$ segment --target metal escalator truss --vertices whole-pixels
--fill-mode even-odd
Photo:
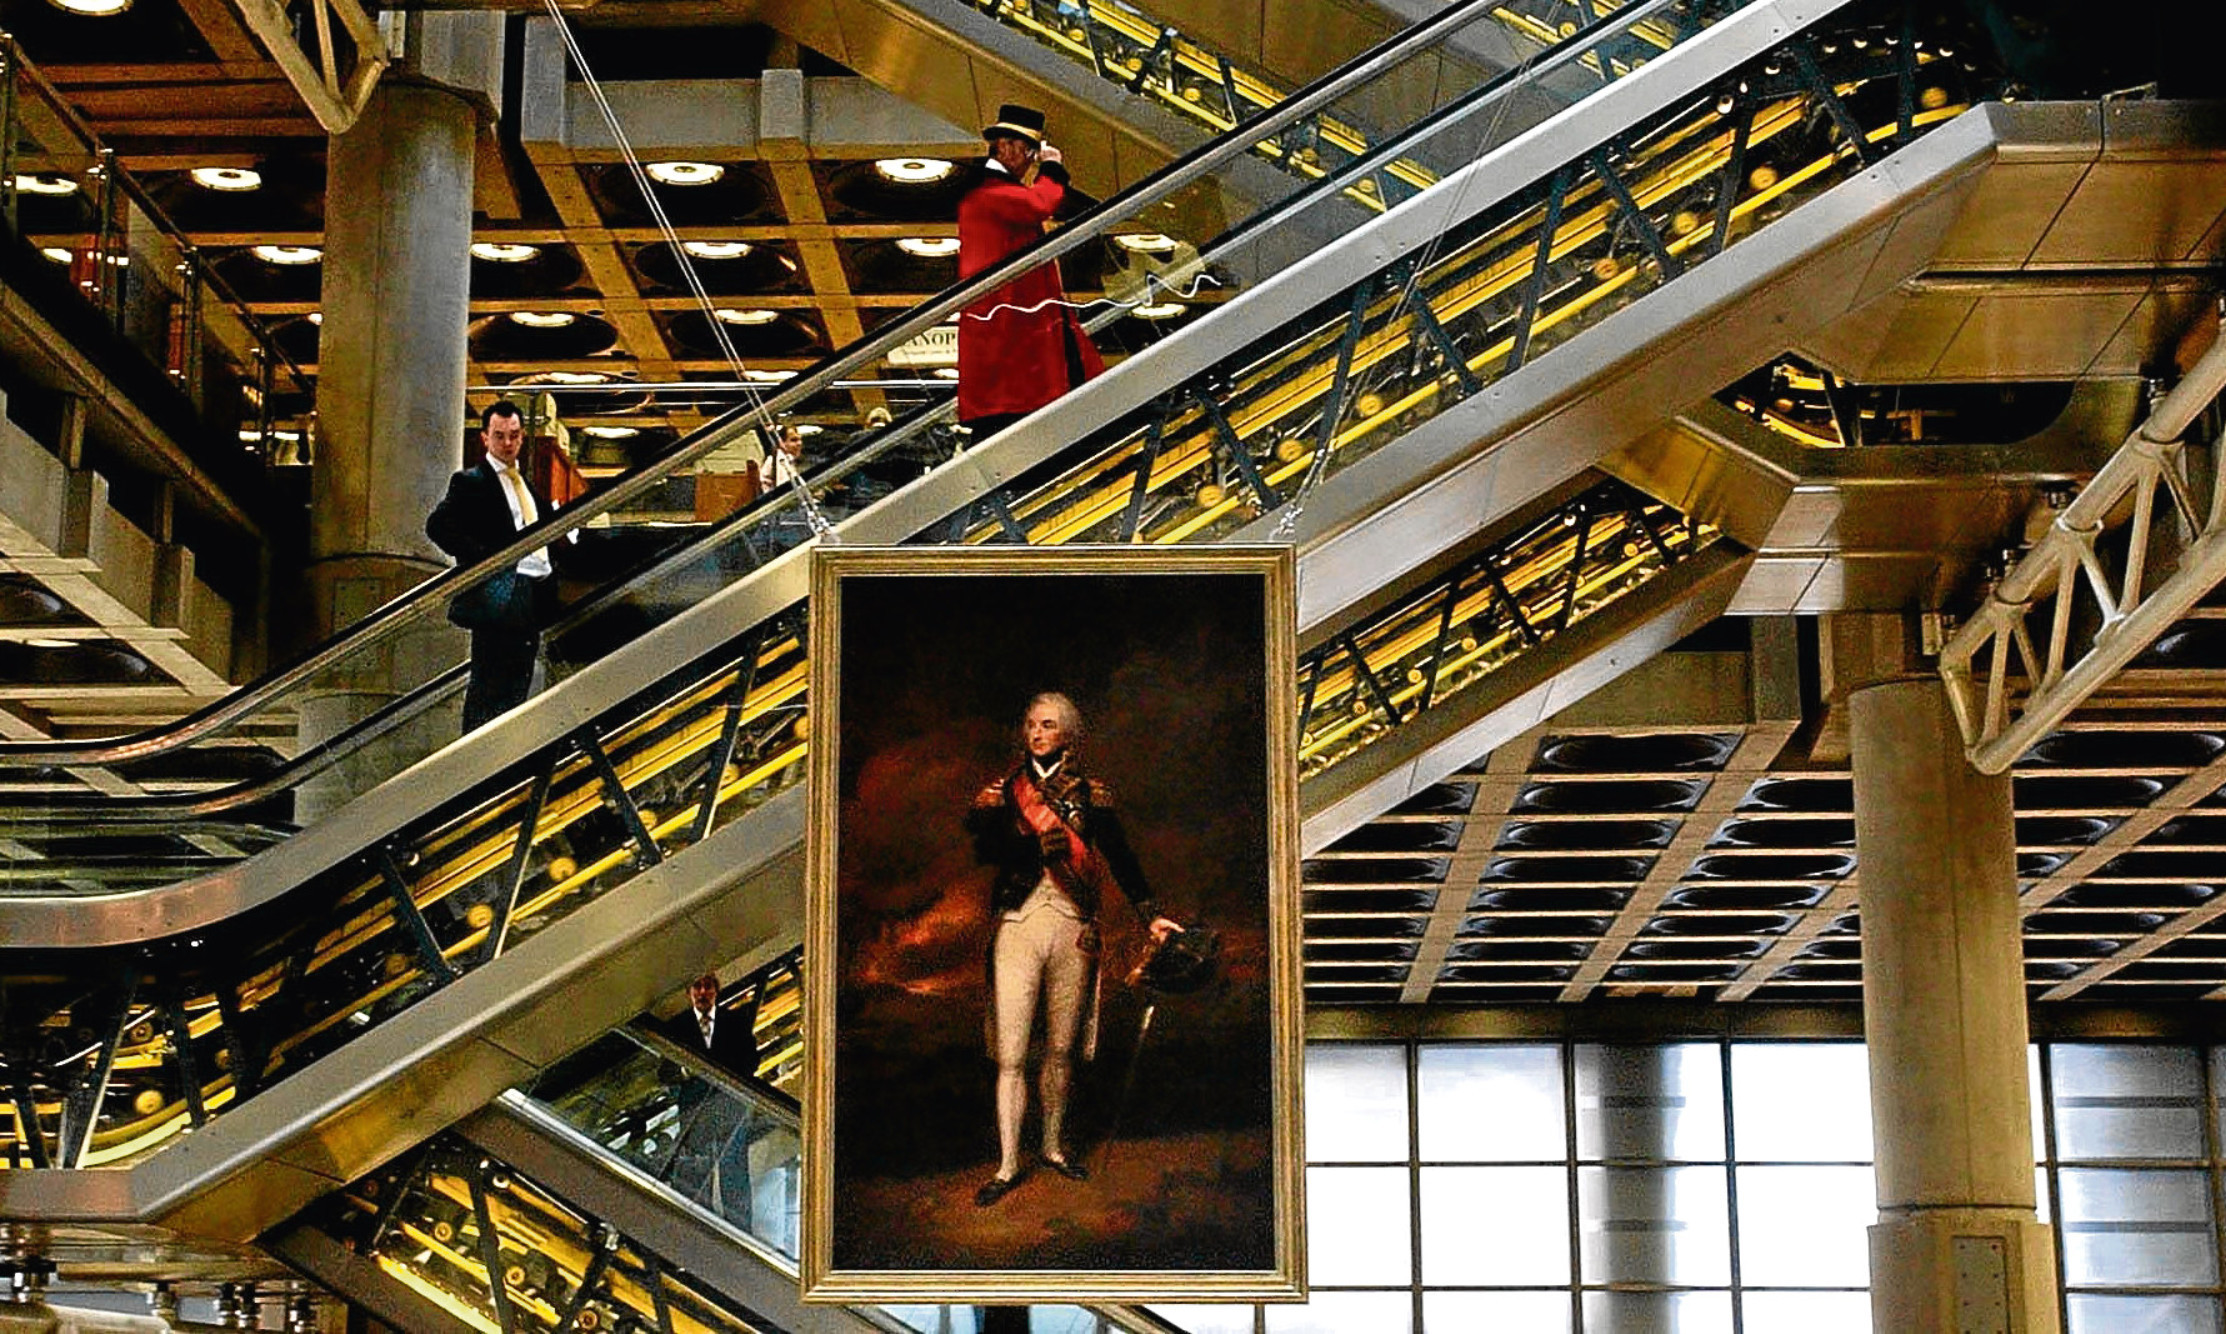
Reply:
[[[159,915],[121,952],[112,986],[44,982],[15,989],[14,1010],[62,1017],[47,1041],[5,1052],[19,1167],[62,1161],[125,1163],[196,1127],[194,1135],[90,1186],[66,1170],[0,1172],[0,1209],[14,1216],[189,1220],[209,1235],[251,1235],[274,1215],[385,1160],[646,1005],[675,978],[794,931],[806,700],[797,631],[807,552],[790,551],[593,665],[467,746],[452,747],[315,830],[234,871],[227,893],[262,906],[236,919],[166,935]],[[1879,128],[1847,134],[1847,75],[1813,78],[1779,45],[1792,20],[1764,2],[1719,24],[1729,43],[1703,42],[1664,60],[1550,124],[1471,171],[1513,164],[1515,174],[1447,184],[1449,208],[1430,218],[1402,209],[1196,325],[843,526],[845,541],[896,542],[928,535],[1074,540],[1126,526],[1134,540],[1212,540],[1273,526],[1278,499],[1326,481],[1409,531],[1398,559],[1354,558],[1367,527],[1317,502],[1302,522],[1302,635],[1328,629],[1370,592],[1546,493],[1587,461],[1564,450],[1555,471],[1419,530],[1407,494],[1459,460],[1489,455],[1511,409],[1497,382],[1525,374],[1537,414],[1600,372],[1586,357],[1541,354],[1681,270],[1725,275],[1697,309],[1729,303],[1753,282],[1713,264],[1695,190],[1748,231],[1844,177],[1870,175],[1872,186],[1782,247],[1755,240],[1764,275],[1811,260],[1889,201],[1949,179],[1988,144],[1977,133],[1895,184],[1864,170],[1863,140],[1891,140],[1915,91],[1867,98]],[[1639,502],[1596,503],[1572,522],[1587,536],[1512,592],[1519,614],[1477,635],[1586,634],[1588,595],[1673,584],[1658,575],[1703,536]],[[1315,661],[1313,691],[1325,722],[1339,690],[1414,725],[1385,671],[1423,671],[1429,694],[1467,710],[1488,704],[1441,633],[1421,666],[1409,630],[1344,633],[1347,683],[1329,653]],[[1425,624],[1507,609],[1465,571],[1443,603],[1410,603]],[[1862,56],[1878,95],[1924,65],[1883,54]],[[1638,320],[1640,349],[1699,317],[1674,303],[1670,319]],[[248,880],[294,874],[297,894],[258,901]],[[1588,145],[1581,170],[1548,143],[1574,128]],[[1368,756],[1349,733],[1318,752]],[[1107,423],[1073,448],[1071,420]],[[1549,268],[1526,284],[1525,258],[1543,254]],[[1785,166],[1757,169],[1757,140]],[[257,1115],[209,1116],[245,1100]],[[317,1080],[282,1077],[315,1059]],[[1204,385],[1170,403],[1167,386]]]
[[[2003,773],[2083,702],[2198,606],[2226,574],[2226,469],[2218,466],[2215,420],[2204,446],[2191,447],[2184,438],[2226,387],[2226,337],[2220,337],[2053,520],[2038,541],[1988,592],[1982,606],[1943,648],[1939,665],[1970,762],[1983,773]],[[2198,504],[2202,472],[2210,472],[2209,496]],[[2033,632],[2044,622],[2044,648]]]

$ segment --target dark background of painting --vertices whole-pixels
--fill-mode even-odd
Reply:
[[[995,1168],[992,1073],[983,1040],[990,870],[976,862],[962,820],[975,791],[1002,776],[1018,756],[1018,723],[1031,695],[1053,689],[1074,698],[1088,725],[1078,756],[1086,772],[1113,785],[1125,829],[1162,910],[1185,924],[1205,920],[1223,932],[1223,982],[1201,994],[1161,1000],[1118,1130],[1119,1151],[1180,1174],[1164,1157],[1242,1136],[1245,1152],[1191,1165],[1190,1176],[1230,1205],[1217,1218],[1131,1217],[1116,1235],[1076,1237],[1068,1255],[1024,1254],[1045,1266],[1195,1270],[1273,1266],[1266,1145],[1271,1109],[1268,1009],[1264,575],[1221,575],[852,575],[843,579],[839,793],[834,1263],[840,1268],[978,1267],[1013,1263],[971,1225],[967,1237],[932,1235],[953,1188],[967,1193]],[[1085,1154],[1102,1140],[1133,1051],[1143,998],[1118,985],[1143,933],[1124,903],[1105,909],[1107,982],[1097,1062],[1078,1066],[1072,1137]],[[1038,1144],[1032,1114],[1024,1145]]]

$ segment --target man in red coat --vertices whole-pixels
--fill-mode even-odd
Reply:
[[[1056,263],[1046,263],[988,294],[960,312],[958,346],[958,417],[977,443],[1103,371],[1103,362],[1065,297]],[[1044,113],[1005,103],[996,122],[983,130],[989,151],[978,182],[962,197],[958,210],[960,278],[971,277],[1042,237],[1044,225],[1069,197],[1068,176],[1058,149],[1043,142]],[[1034,180],[1024,180],[1033,164]]]

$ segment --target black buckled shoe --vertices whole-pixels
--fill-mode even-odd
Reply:
[[[979,1207],[988,1207],[995,1204],[1020,1184],[1021,1177],[1017,1175],[1011,1178],[993,1177],[977,1188],[974,1197],[975,1204]]]
[[[1085,1181],[1090,1177],[1086,1167],[1078,1163],[1066,1160],[1047,1157],[1043,1160],[1049,1169],[1072,1181]]]

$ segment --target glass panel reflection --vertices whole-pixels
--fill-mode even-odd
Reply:
[[[2073,1286],[2216,1284],[2219,1272],[2211,1219],[2210,1181],[2203,1170],[2064,1169],[2059,1174],[2062,1215],[2060,1230],[2065,1278]]]
[[[1405,1168],[1347,1168],[1317,1167],[1307,1170],[1307,1227],[1310,1282],[1320,1284],[1409,1284],[1412,1280],[1412,1261],[1409,1176]]]
[[[1742,1162],[1870,1162],[1873,1152],[1866,1048],[1860,1043],[1735,1044],[1731,1050],[1737,1153]]]
[[[1422,1169],[1421,1228],[1423,1252],[1423,1281],[1427,1284],[1526,1285],[1569,1281],[1568,1183],[1565,1170],[1558,1167],[1441,1167]]]
[[[1583,1300],[1585,1334],[1732,1334],[1734,1327],[1730,1292],[1676,1293],[1620,1292],[1587,1292]],[[1764,1329],[1750,1321],[1749,1329]]]
[[[1576,1092],[1576,1131],[1579,1160],[1720,1161],[1724,1155],[1724,1108],[1720,1049],[1712,1043],[1657,1046],[1579,1046],[1574,1049]]]
[[[1436,1162],[1556,1161],[1566,1157],[1567,1142],[1560,1049],[1550,1046],[1431,1044],[1417,1049],[1417,1074],[1421,1160]]]
[[[1738,1167],[1739,1208],[1738,1231],[1743,1282],[1759,1286],[1866,1286],[1868,1281],[1867,1228],[1875,1219],[1872,1173],[1868,1167]]]
[[[1306,1158],[1313,1162],[1406,1161],[1408,1156],[1406,1054],[1403,1048],[1355,1044],[1309,1043],[1305,1055]]]
[[[2218,1334],[2222,1327],[2218,1297],[2205,1295],[2169,1295],[2145,1296],[2072,1293],[2067,1300],[2070,1334]]]
[[[2089,1159],[2201,1159],[2204,1154],[2202,1118],[2203,1074],[2197,1051],[2187,1048],[2057,1043],[2050,1052],[2058,1158],[2062,1161]]]
[[[1578,1173],[1583,1279],[1587,1284],[1638,1283],[1696,1286],[1729,1285],[1730,1273],[1727,1183],[1724,1169],[1717,1167],[1667,1168],[1583,1168]]]

